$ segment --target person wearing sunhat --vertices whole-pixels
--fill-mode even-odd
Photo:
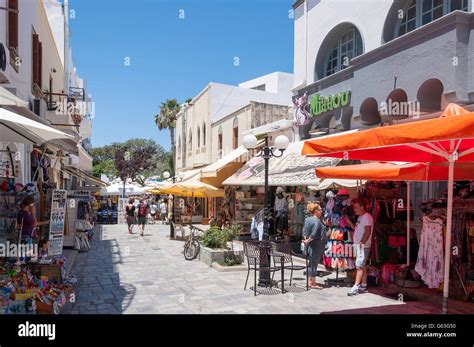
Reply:
[[[338,190],[337,195],[338,197],[345,198],[349,198],[350,194],[348,189],[344,188],[342,188]]]

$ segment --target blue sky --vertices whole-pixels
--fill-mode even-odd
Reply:
[[[96,104],[96,113],[93,122],[93,147],[134,138],[152,138],[166,148],[170,148],[169,131],[159,132],[154,124],[153,116],[159,111],[159,104],[167,98],[175,98],[180,102],[194,96],[211,81],[229,84],[236,84],[275,71],[293,72],[293,20],[288,17],[293,0],[81,0],[70,0],[70,10],[74,10],[75,18],[70,20],[74,61],[79,75],[87,80],[89,92]],[[241,66],[234,66],[234,57],[239,57]],[[180,19],[180,10],[184,10],[184,19]],[[128,56],[131,65],[125,65]]]

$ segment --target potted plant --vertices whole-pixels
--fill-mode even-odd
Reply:
[[[236,259],[235,263],[243,261],[243,251],[234,251],[233,246],[233,241],[237,236],[240,230],[239,226],[232,225],[223,229],[216,226],[212,227],[203,233],[200,238],[201,244],[203,246],[199,255],[199,259],[208,265],[212,265],[212,263],[216,262],[220,264],[224,264],[226,258],[234,258]],[[230,247],[227,246],[230,242]]]

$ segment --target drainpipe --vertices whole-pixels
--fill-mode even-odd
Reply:
[[[306,81],[308,81],[307,71],[308,69],[308,64],[307,66],[308,60],[308,1],[306,0],[304,1],[305,21],[305,71],[304,82],[305,86],[307,84]]]
[[[69,47],[70,43],[69,34],[69,26],[68,22],[69,12],[68,0],[64,0],[63,6],[64,22],[64,86],[65,92],[68,96],[69,94]]]

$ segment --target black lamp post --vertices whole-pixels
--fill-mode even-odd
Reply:
[[[257,155],[263,158],[265,163],[264,180],[264,188],[265,192],[264,203],[264,223],[262,241],[267,240],[269,239],[269,221],[270,217],[269,213],[270,209],[270,197],[268,177],[269,175],[269,162],[270,158],[275,157],[277,158],[282,156],[289,143],[289,139],[284,135],[279,135],[274,142],[274,147],[269,146],[268,138],[268,134],[265,134],[264,138],[265,142],[261,152]],[[249,134],[244,136],[243,145],[248,149],[256,148],[258,141],[255,135]],[[270,271],[260,271],[259,280],[259,285],[266,286],[270,283]],[[264,242],[261,243],[261,257],[269,256],[268,249],[263,249],[269,245]],[[261,265],[266,264],[270,267],[270,261],[262,258]],[[277,149],[280,152],[276,152]]]

